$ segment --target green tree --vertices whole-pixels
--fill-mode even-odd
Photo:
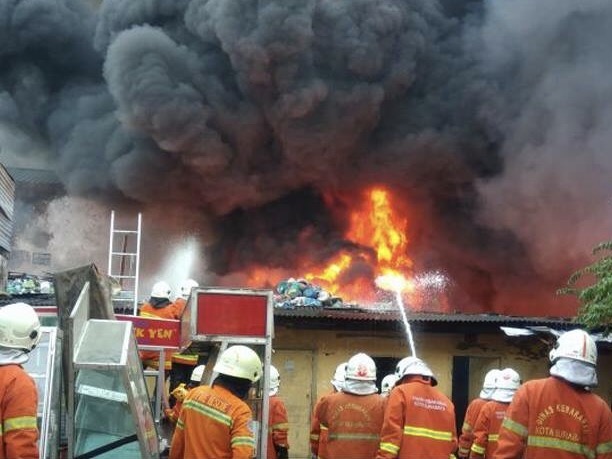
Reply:
[[[595,262],[573,273],[568,280],[567,286],[557,291],[558,294],[568,294],[576,296],[581,304],[576,321],[591,330],[598,329],[608,332],[612,330],[612,240],[598,244],[593,250],[592,254],[598,258]],[[583,287],[578,286],[579,280],[590,279],[593,283]]]

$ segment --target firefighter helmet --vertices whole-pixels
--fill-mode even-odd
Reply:
[[[494,389],[496,386],[496,381],[497,377],[501,370],[497,369],[492,369],[487,372],[484,378],[483,383],[483,389]]]
[[[8,348],[21,349],[30,352],[39,342],[41,337],[40,326],[40,322],[37,314],[33,308],[28,304],[20,302],[6,305],[0,308],[0,346]]]
[[[331,384],[335,387],[337,391],[341,391],[343,389],[345,378],[347,362],[342,362],[344,363],[339,364],[336,369],[332,379]]]
[[[213,369],[215,372],[226,375],[249,380],[252,382],[259,380],[262,374],[262,361],[254,350],[244,345],[234,345],[226,349],[220,356]]]
[[[555,363],[558,358],[566,358],[585,362],[592,365],[596,365],[597,361],[597,349],[596,344],[592,337],[585,331],[580,329],[574,329],[563,334],[558,338],[554,348],[550,351],[549,356],[551,363]]]
[[[381,385],[381,394],[385,395],[386,394],[390,393],[394,386],[397,381],[397,376],[393,373],[394,374],[389,374],[385,376],[382,380]]]
[[[419,375],[431,378],[432,386],[437,385],[437,381],[432,371],[425,363],[425,362],[418,358],[413,356],[409,356],[401,360],[397,364],[395,373],[398,378],[398,381],[402,379],[404,376],[411,375]]]
[[[498,389],[513,390],[517,390],[521,384],[521,380],[519,375],[514,369],[510,368],[506,368],[500,371],[499,371],[496,379],[495,388]]]
[[[190,381],[200,383],[202,379],[204,371],[205,371],[205,365],[197,365],[193,370],[190,377]]]
[[[192,279],[187,279],[182,282],[182,283],[180,287],[180,294],[183,298],[187,299],[190,296],[192,288],[197,287],[199,286],[198,282]]]
[[[349,359],[346,365],[345,378],[346,379],[368,381],[376,381],[376,365],[372,358],[364,353],[358,353]]]
[[[275,389],[279,387],[280,383],[280,375],[277,369],[277,368],[272,365],[270,367],[270,389]]]
[[[164,298],[169,299],[171,292],[171,287],[167,282],[163,281],[157,281],[153,286],[150,297],[160,298]]]

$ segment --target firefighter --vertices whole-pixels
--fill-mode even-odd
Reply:
[[[415,357],[406,357],[399,362],[396,368],[398,382],[388,398],[381,434],[381,439],[376,459],[383,459],[439,459],[453,458],[457,446],[455,412],[453,403],[443,394],[434,387],[438,383],[429,367],[420,359]]]
[[[465,415],[461,433],[459,440],[458,457],[464,459],[469,456],[471,447],[474,440],[474,433],[473,429],[481,409],[490,400],[495,388],[496,379],[499,369],[492,369],[486,373],[479,396],[470,402],[467,408]]]
[[[389,397],[388,396],[395,385],[397,381],[397,376],[393,373],[394,374],[389,374],[385,376],[381,382],[381,395],[387,397]]]
[[[0,308],[0,447],[0,459],[11,459],[15,458],[32,459],[39,459],[37,418],[38,396],[35,382],[25,371],[21,365],[28,361],[30,352],[39,343],[41,335],[38,316],[32,307],[24,303],[13,303]]]
[[[182,406],[184,400],[188,392],[195,387],[199,386],[205,369],[205,365],[198,365],[193,370],[188,383],[181,383],[173,390],[171,394],[176,401],[172,408],[166,408],[164,411],[166,418],[174,424],[177,422]]]
[[[380,439],[379,435],[383,420],[385,403],[386,399],[379,394],[376,385],[376,366],[372,358],[362,352],[350,358],[346,364],[345,381],[343,390],[325,397],[318,405],[315,415],[321,426],[327,427],[327,447],[326,456],[319,454],[322,459],[371,459],[375,456]],[[311,434],[318,435],[317,425]]]
[[[310,446],[312,455],[316,458],[323,458],[327,457],[327,427],[321,424],[316,415],[319,404],[327,397],[334,393],[341,392],[344,386],[346,369],[347,362],[343,362],[338,365],[330,382],[332,386],[332,392],[323,395],[316,403],[311,418]]]
[[[485,403],[481,410],[474,425],[474,437],[469,458],[472,459],[491,459],[496,449],[499,431],[506,411],[517,389],[519,388],[521,381],[519,374],[511,368],[505,368],[497,373],[495,381],[495,386],[489,401]]]
[[[263,372],[261,360],[255,351],[245,345],[233,345],[223,351],[213,369],[218,375],[210,386],[200,386],[189,391],[185,398],[172,440],[169,459],[252,459],[255,452],[255,442],[253,433],[249,427],[252,420],[252,411],[245,402],[252,384],[259,380]]]
[[[288,440],[288,432],[289,428],[287,411],[284,403],[278,395],[280,384],[280,375],[276,367],[270,365],[270,381],[269,404],[269,421],[267,455],[267,459],[288,459],[288,451],[289,447]]]
[[[526,457],[533,459],[576,459],[580,458],[601,459],[612,459],[612,415],[609,407],[600,397],[592,393],[590,389],[597,385],[596,365],[597,361],[597,350],[595,342],[585,330],[575,329],[561,335],[549,355],[552,366],[549,371],[550,377],[525,382],[517,391],[508,409],[500,431],[498,445],[494,455],[494,459],[512,459]]]
[[[171,289],[168,283],[164,281],[158,281],[153,286],[149,301],[144,303],[141,308],[139,315],[143,317],[170,319],[179,319],[175,305],[170,299],[171,293]],[[142,351],[140,355],[144,368],[149,367],[159,369],[159,353],[155,351]],[[171,370],[172,364],[169,353],[165,353],[164,369],[167,373]]]
[[[171,395],[174,390],[182,384],[187,384],[189,380],[190,375],[199,362],[199,355],[188,349],[180,353],[173,353],[171,356],[170,389]],[[175,315],[179,320],[184,313],[187,302],[193,288],[200,286],[194,279],[187,279],[180,284],[179,295],[174,302]],[[172,395],[170,401],[171,406],[175,399]]]
[[[175,301],[176,314],[179,319],[182,315],[190,295],[193,288],[199,287],[199,283],[192,279],[185,279],[181,284],[179,290],[180,294]]]

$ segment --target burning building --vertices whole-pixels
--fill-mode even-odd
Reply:
[[[188,236],[199,240],[199,271],[191,276],[219,285],[273,286],[284,277],[302,277],[326,284],[349,300],[376,304],[375,277],[393,269],[418,282],[429,293],[407,299],[420,310],[573,316],[577,306],[555,297],[554,292],[585,259],[594,243],[608,238],[612,227],[610,206],[612,162],[607,151],[612,88],[608,82],[607,42],[611,32],[612,7],[603,1],[585,5],[571,2],[372,0],[250,1],[242,0],[44,1],[7,3],[0,13],[0,138],[3,164],[40,165],[54,170],[70,199],[94,202],[96,206],[55,201],[34,218],[49,242],[63,258],[59,269],[100,257],[106,240],[108,208],[144,213],[143,267],[151,283],[176,242]],[[89,239],[79,244],[75,233]]]

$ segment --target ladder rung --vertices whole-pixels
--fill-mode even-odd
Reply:
[[[138,234],[138,231],[136,230],[114,230],[113,228],[113,233],[131,234]]]
[[[110,254],[115,255],[120,255],[135,256],[139,255],[137,253],[121,252],[113,252]]]
[[[135,276],[117,275],[109,274],[113,277],[117,279],[134,279],[137,277]]]

